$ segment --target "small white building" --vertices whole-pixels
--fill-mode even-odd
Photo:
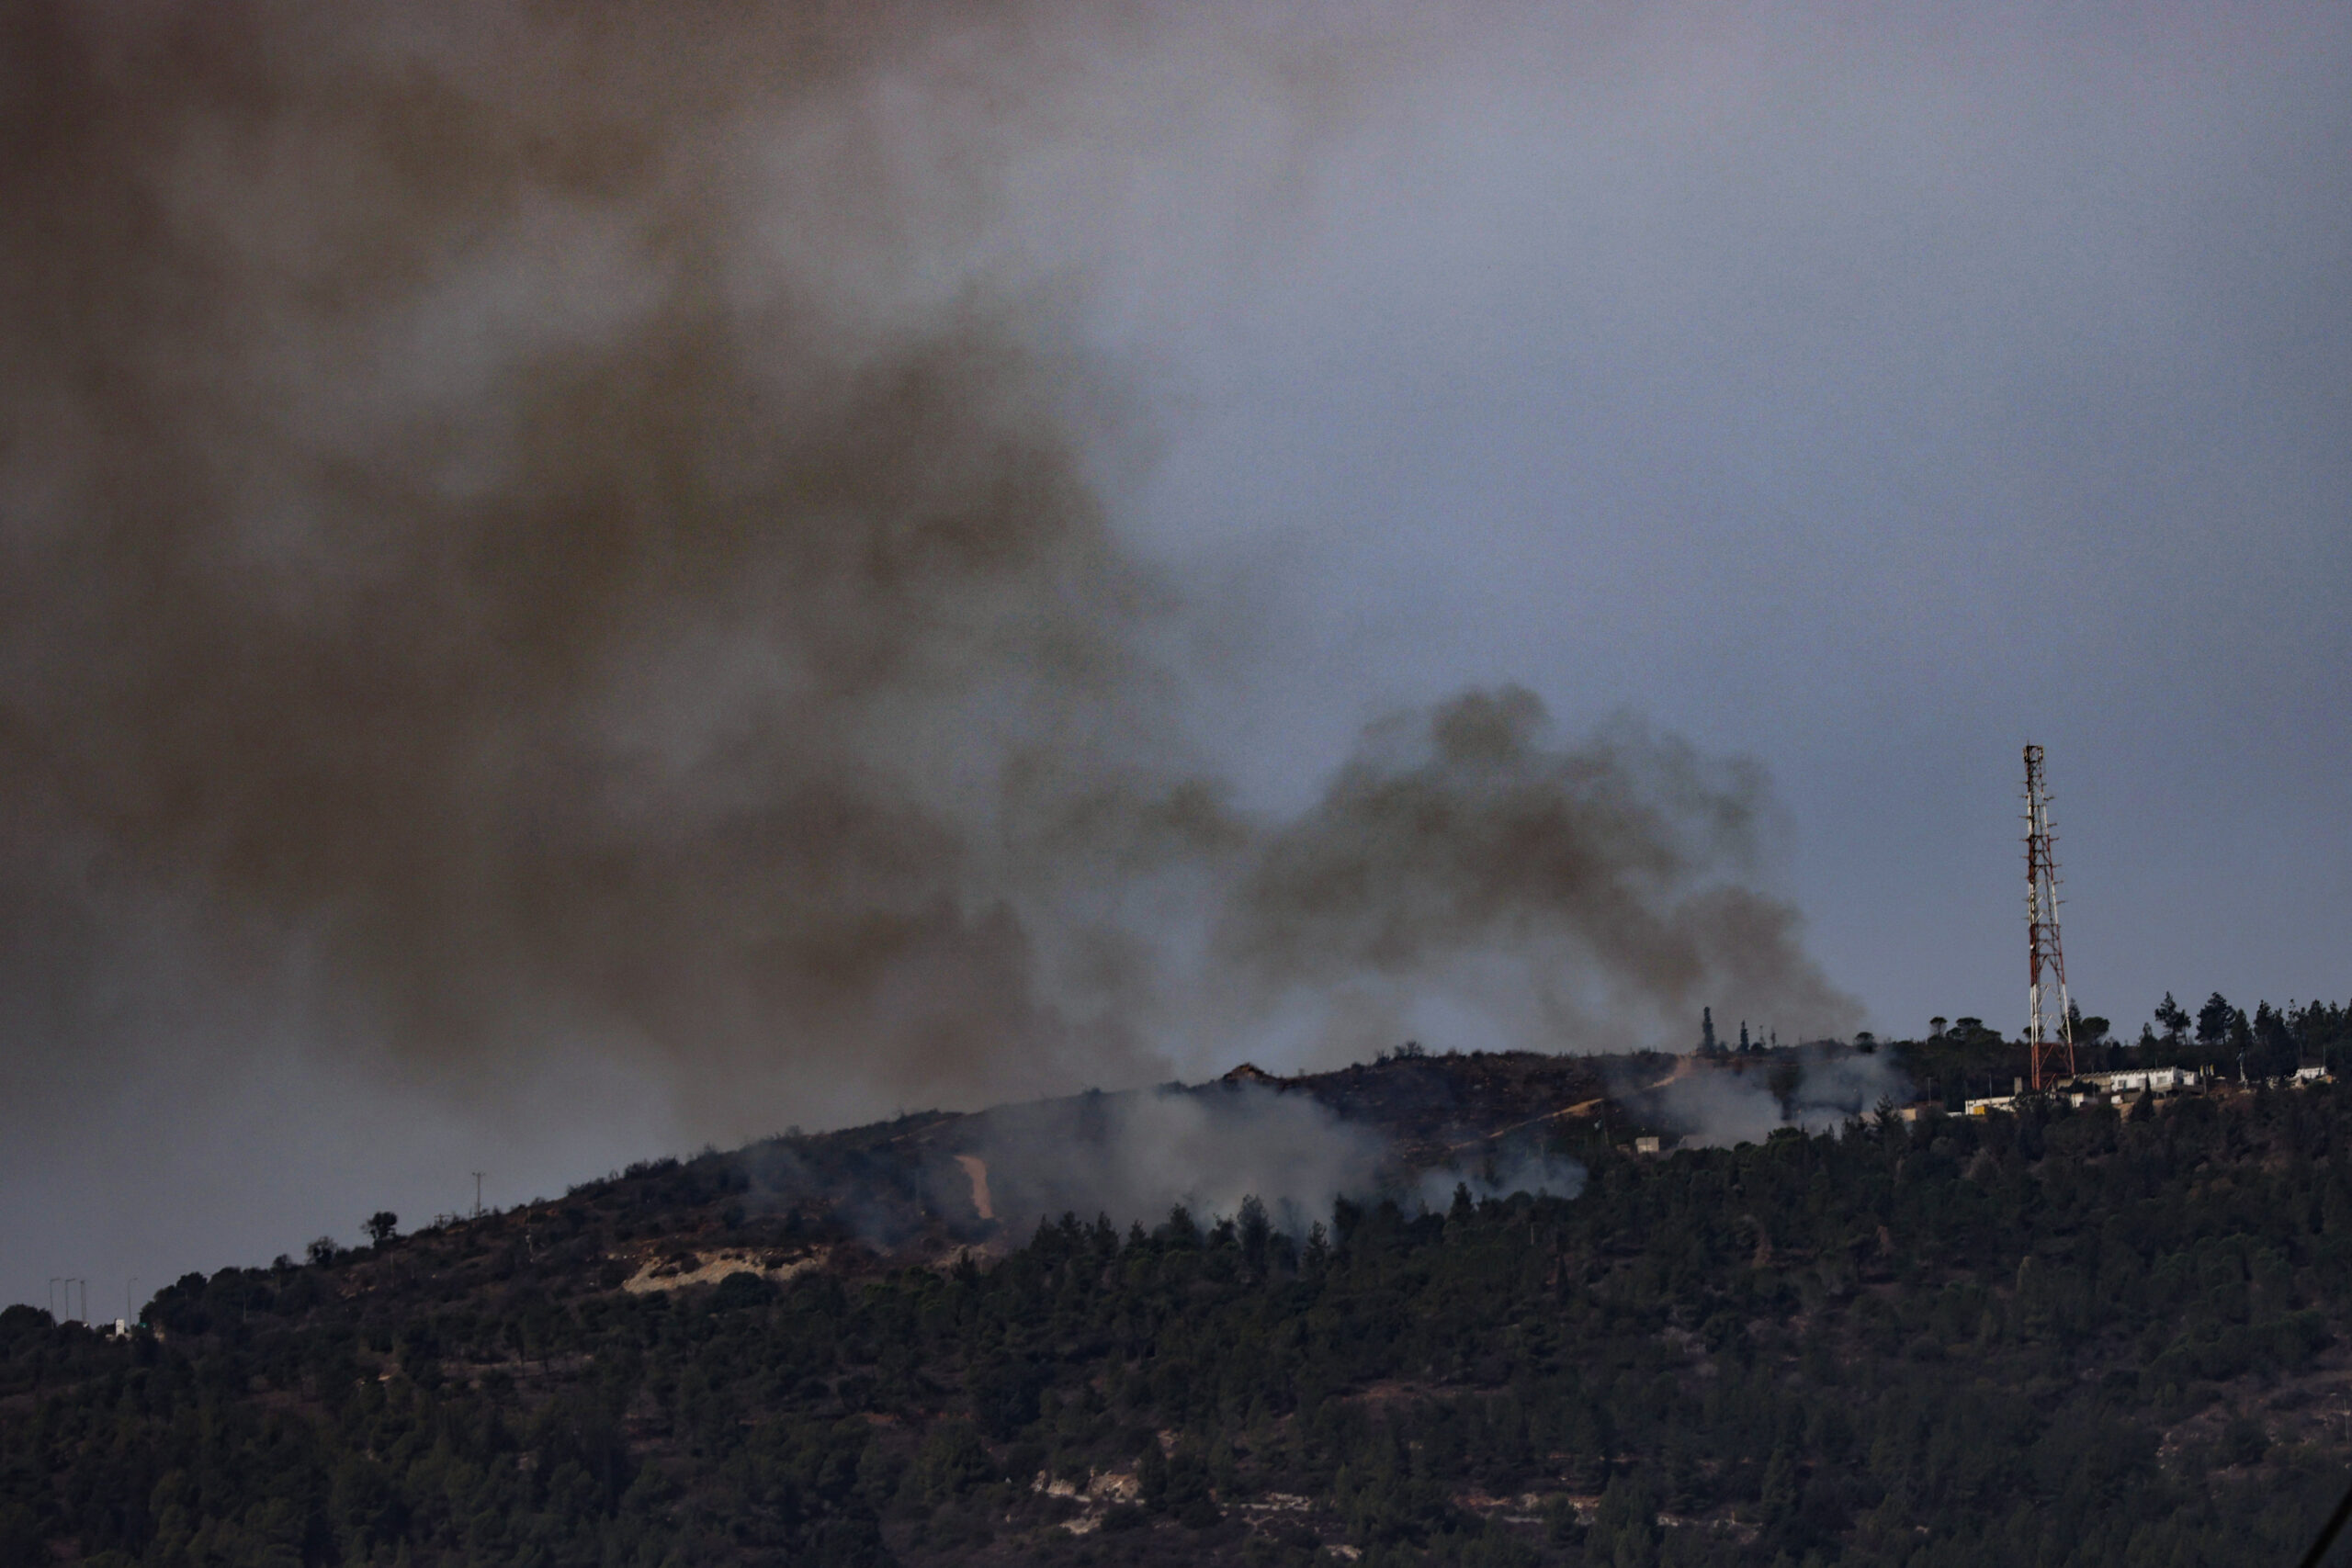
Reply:
[[[2046,1092],[2062,1097],[2077,1108],[2097,1100],[2126,1096],[2178,1093],[2194,1088],[2202,1080],[2199,1069],[2172,1066],[2079,1074]],[[1965,1113],[1972,1115],[2015,1111],[2018,1100],[2028,1097],[2020,1080],[2016,1093],[1965,1100]],[[2322,1069],[2301,1069],[2296,1077],[2301,1082],[2321,1073]]]
[[[2199,1076],[2192,1069],[2175,1066],[2130,1069],[2081,1075],[2077,1081],[2095,1084],[2109,1094],[2177,1092],[2196,1084]]]

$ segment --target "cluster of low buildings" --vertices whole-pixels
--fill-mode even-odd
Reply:
[[[2062,1098],[2075,1107],[2185,1092],[2217,1081],[2209,1069],[2173,1066],[2078,1074],[2041,1092],[2052,1098]],[[2013,1111],[2020,1100],[2033,1097],[2018,1078],[2011,1094],[1968,1099],[1964,1105],[1965,1114],[1975,1115]],[[2271,1087],[2302,1088],[2334,1080],[2324,1066],[2302,1066],[2288,1077],[2261,1080]]]

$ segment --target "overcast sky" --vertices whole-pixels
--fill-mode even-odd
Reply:
[[[617,342],[686,285],[650,211],[708,241],[695,287],[743,310],[787,278],[793,345],[901,339],[923,312],[1002,303],[1049,428],[1086,491],[1047,576],[1091,573],[1093,517],[1152,603],[1115,639],[1153,672],[1094,709],[1011,695],[1124,591],[1074,589],[1034,647],[986,633],[992,681],[853,709],[897,739],[858,741],[827,779],[891,772],[921,732],[1083,724],[1103,763],[1222,774],[1237,821],[1310,821],[1366,725],[1476,689],[1524,686],[1551,716],[1542,757],[1580,758],[1624,722],[1763,769],[1740,878],[1796,908],[1808,961],[1883,1034],[1971,1012],[2012,1033],[2024,1015],[2019,747],[2048,749],[2074,995],[2131,1033],[2158,998],[2352,997],[2352,13],[2341,6],[1961,5],[1122,10],[1107,21],[1052,4],[876,22],[888,38],[793,86],[801,36],[705,19],[642,115],[645,156],[606,178],[518,155],[500,206],[408,199],[448,162],[510,156],[462,115],[411,174],[341,165],[331,80],[269,56],[267,18],[210,38],[24,37],[5,91],[25,110],[36,43],[123,83],[287,77],[287,124],[205,92],[76,99],[92,168],[136,167],[229,283],[184,311],[269,360],[222,383],[267,413],[174,415],[169,451],[248,477],[205,492],[231,536],[280,561],[310,494],[346,494],[283,455],[357,451],[348,427],[424,416],[503,431],[528,349]],[[3,782],[74,851],[71,874],[9,839],[0,1203],[0,1298],[46,1303],[51,1276],[85,1276],[98,1316],[188,1269],[264,1260],[386,1206],[404,1215],[521,1201],[647,1155],[994,1094],[1220,1071],[1246,1051],[1275,1069],[1332,1065],[1394,1041],[1204,1013],[1161,985],[1148,1039],[1052,1025],[1050,1069],[906,1054],[874,1066],[854,1043],[900,1029],[905,996],[766,1020],[733,990],[718,1021],[583,981],[592,948],[486,923],[531,962],[433,968],[458,1045],[413,1046],[400,1007],[344,1004],[336,925],[397,874],[349,855],[240,873],[237,806],[151,834],[109,773],[50,758],[118,753],[109,730],[166,722],[93,677],[97,731],[56,720],[24,671],[94,661],[96,611],[9,640]],[[126,243],[48,164],[9,170],[51,217],[9,237],[12,297],[50,324],[10,330],[6,490],[18,597],[59,539],[111,528],[113,493],[62,460],[158,305],[153,277],[96,264]],[[329,40],[370,62],[413,48],[457,101],[524,97],[558,146],[628,141],[628,94],[490,68],[542,46],[448,22],[405,42]],[[668,716],[722,685],[741,711],[801,715],[730,607],[663,641],[677,683],[595,643],[595,701]],[[369,276],[364,344],[306,269],[348,229],[434,236]],[[1085,946],[1039,910],[1089,878],[1024,863],[957,882],[955,898],[1019,908],[1037,952]],[[1526,1042],[1526,1012],[1485,1017],[1453,988],[1377,1015],[1464,1045]],[[470,495],[528,468],[449,435],[419,487]],[[336,571],[429,527],[369,490],[365,530],[333,534]],[[972,840],[956,767],[930,801],[918,767],[890,798]],[[1668,1043],[1653,1011],[1556,1043]],[[462,1045],[526,1010],[545,1042],[512,1051]],[[984,915],[953,946],[958,976],[990,959]],[[688,920],[660,927],[662,963],[697,964]],[[744,581],[800,558],[718,553]],[[409,807],[350,795],[372,835]],[[202,932],[254,922],[231,964]],[[756,85],[713,108],[699,73]],[[724,1051],[653,1038],[708,1024]],[[759,753],[797,778],[803,740]],[[606,95],[578,131],[566,93]]]
[[[1160,548],[1264,562],[1248,679],[1249,774],[1270,792],[1293,787],[1338,746],[1363,693],[1417,697],[1467,680],[1526,680],[1572,725],[1628,705],[1704,744],[1766,761],[1792,818],[1785,866],[1823,960],[1888,1032],[1968,1011],[2014,1030],[2023,1016],[2019,747],[2044,744],[2056,798],[2070,975],[2084,1003],[2134,1027],[2164,991],[2333,998],[2352,983],[2352,798],[2346,790],[2352,592],[2352,117],[2340,86],[2349,28],[2319,11],[2243,12],[2229,25],[2187,7],[1952,7],[1919,32],[1890,8],[1780,8],[1745,24],[1659,10],[1579,72],[1430,83],[1411,114],[1322,176],[1295,243],[1182,335],[1199,401],[1144,493],[1145,525]]]

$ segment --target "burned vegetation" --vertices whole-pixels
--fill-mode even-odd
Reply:
[[[0,1562],[469,1562],[1834,1564],[2290,1562],[2340,1487],[2352,1387],[2344,1303],[2352,1286],[2352,1107],[2332,1086],[1983,1117],[1859,1115],[1835,1130],[1643,1157],[1628,1102],[1674,1061],[1406,1055],[1315,1079],[1204,1086],[1193,1097],[1309,1097],[1344,1125],[1391,1130],[1374,1185],[1289,1231],[1261,1201],[1128,1223],[1080,1212],[1013,1221],[985,1215],[973,1151],[1002,1145],[988,1117],[933,1115],[640,1167],[544,1203],[169,1287],[122,1337],[12,1307],[0,1320]],[[1577,1196],[1475,1196],[1492,1170],[1477,1143],[1533,1139],[1587,1173]],[[1444,1154],[1459,1184],[1431,1204],[1424,1167]],[[1037,1107],[996,1113],[1034,1133]]]

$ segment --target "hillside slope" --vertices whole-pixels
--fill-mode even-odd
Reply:
[[[644,1168],[553,1201],[305,1264],[191,1277],[156,1297],[145,1330],[118,1341],[18,1307],[0,1316],[0,1562],[1308,1562],[2047,1564],[2291,1563],[2342,1485],[2352,1400],[2345,1310],[2352,1287],[2352,1098],[2325,1088],[1986,1119],[1872,1117],[1838,1132],[1639,1158],[1621,1147],[1659,1059],[1400,1058],[1298,1086],[1212,1085],[1197,1096],[1312,1096],[1392,1134],[1385,1179],[1404,1201],[1341,1201],[1300,1236],[1272,1229],[1259,1204],[1128,1227],[1072,1214],[1015,1235],[979,1213],[965,1154],[1002,1145],[988,1117],[930,1116]],[[1476,1198],[1467,1185],[1427,1213],[1402,1183],[1432,1154],[1518,1139],[1588,1168],[1578,1196]],[[1606,1134],[1585,1090],[1620,1086]]]

